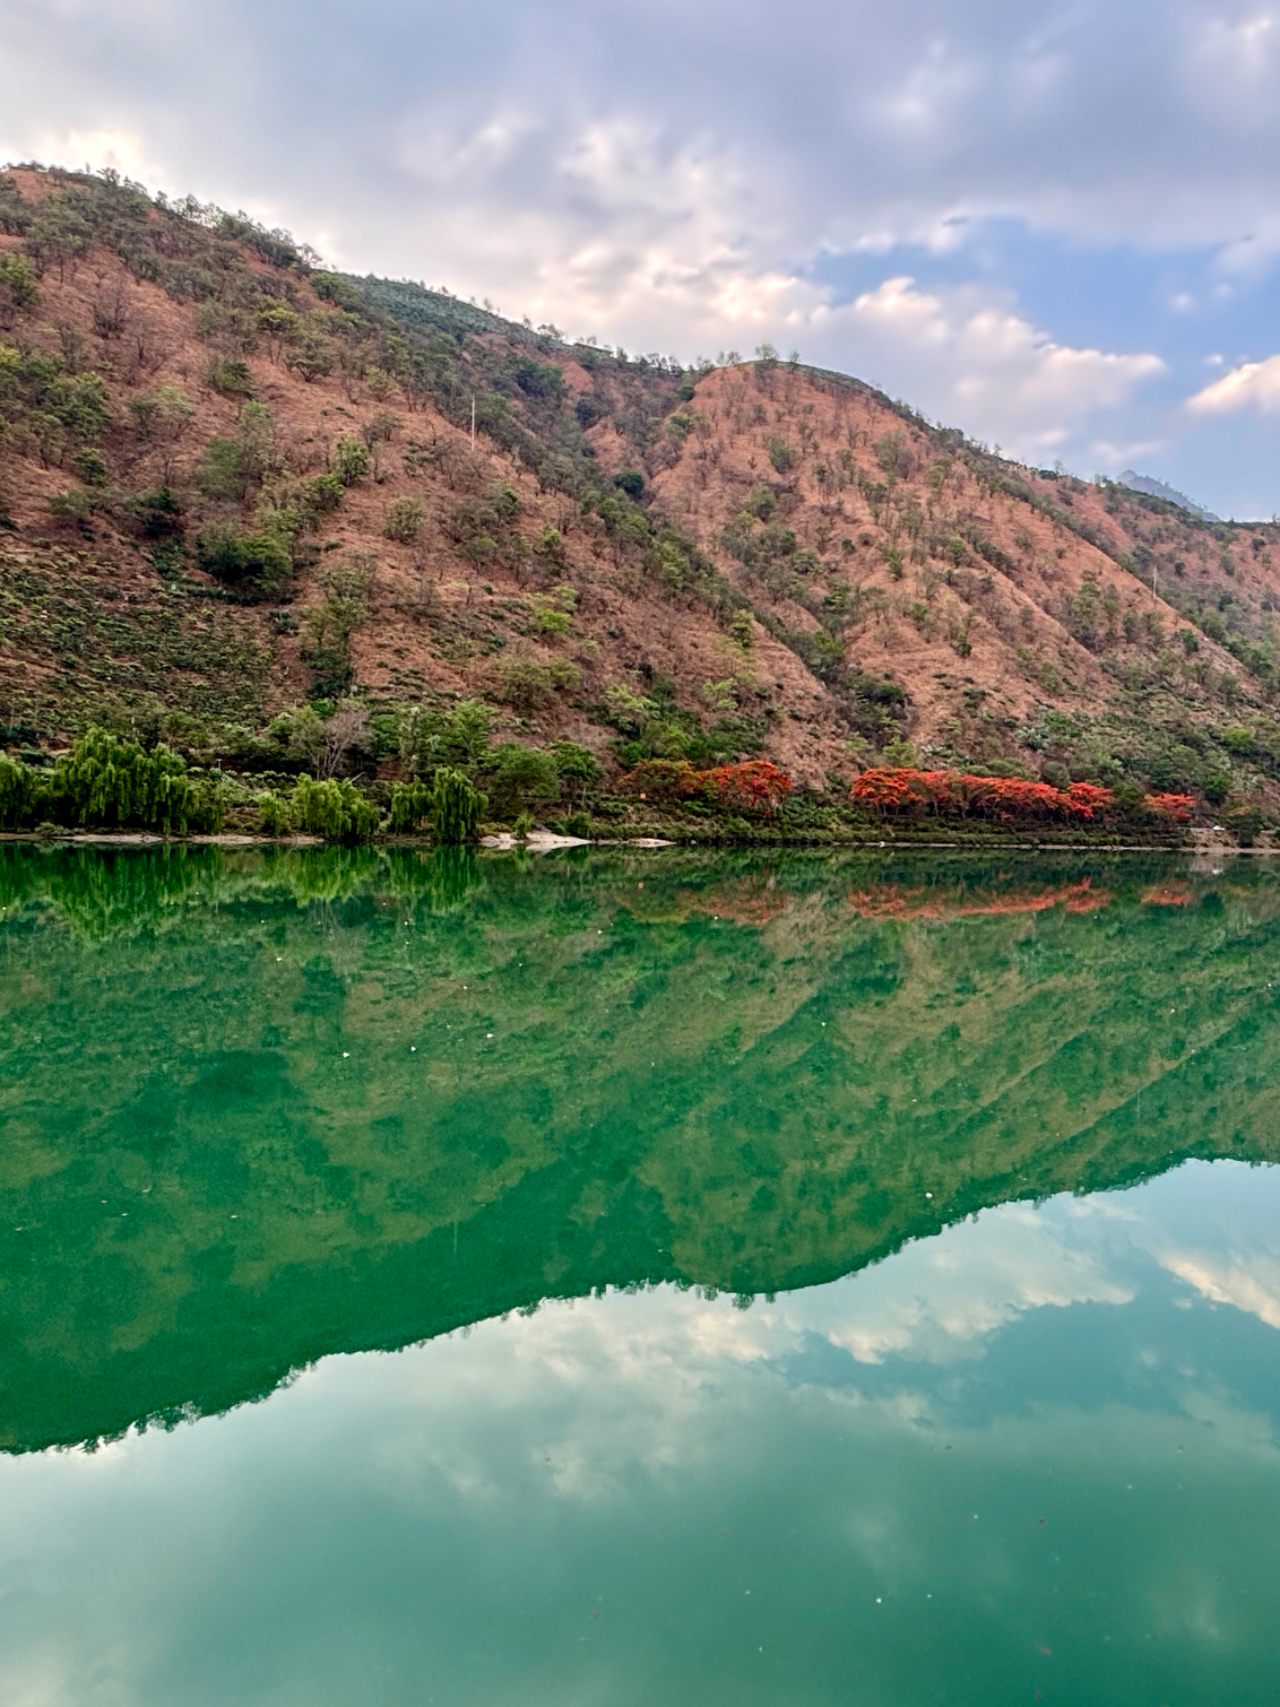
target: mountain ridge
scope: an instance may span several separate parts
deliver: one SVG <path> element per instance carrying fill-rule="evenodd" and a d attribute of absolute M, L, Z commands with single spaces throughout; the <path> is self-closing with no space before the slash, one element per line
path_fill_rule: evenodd
<path fill-rule="evenodd" d="M 1132 469 L 1125 469 L 1117 478 L 1117 483 L 1133 490 L 1171 502 L 1176 506 L 1199 515 L 1209 522 L 1218 522 L 1221 518 L 1180 491 L 1153 477 L 1140 474 Z"/>

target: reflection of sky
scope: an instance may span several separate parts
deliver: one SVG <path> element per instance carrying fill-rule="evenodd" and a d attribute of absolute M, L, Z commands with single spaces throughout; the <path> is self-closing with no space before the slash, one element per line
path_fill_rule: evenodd
<path fill-rule="evenodd" d="M 330 1359 L 263 1405 L 86 1454 L 47 1455 L 0 1464 L 0 1697 L 8 1707 L 183 1707 L 184 1703 L 651 1702 L 1015 1700 L 1267 1702 L 1280 1561 L 1280 1467 L 1275 1438 L 1280 1312 L 1280 1171 L 1195 1163 L 1128 1193 L 995 1209 L 844 1281 L 750 1306 L 670 1290 L 551 1306 L 403 1353 Z"/>

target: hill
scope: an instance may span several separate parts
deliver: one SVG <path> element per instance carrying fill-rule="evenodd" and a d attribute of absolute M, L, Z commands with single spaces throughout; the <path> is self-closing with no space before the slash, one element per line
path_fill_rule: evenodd
<path fill-rule="evenodd" d="M 1258 823 L 1280 809 L 1280 717 L 1274 608 L 1280 600 L 1280 528 L 1223 524 L 1150 494 L 1011 464 L 855 380 L 773 357 L 702 369 L 577 343 L 414 284 L 336 275 L 286 235 L 189 200 L 175 205 L 118 179 L 23 167 L 0 174 L 0 728 L 11 749 L 39 759 L 93 722 L 170 743 L 199 763 L 248 776 L 333 768 L 384 780 L 412 769 L 459 698 L 486 707 L 470 760 L 501 746 L 545 754 L 566 741 L 602 766 L 607 796 L 640 760 L 771 758 L 817 798 L 842 801 L 858 764 L 920 764 L 1197 794 L 1208 812 Z M 494 809 L 567 810 L 576 785 L 535 758 Z"/>

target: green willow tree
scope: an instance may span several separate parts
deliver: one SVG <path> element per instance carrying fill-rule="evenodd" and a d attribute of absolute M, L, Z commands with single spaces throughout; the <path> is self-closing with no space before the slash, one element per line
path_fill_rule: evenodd
<path fill-rule="evenodd" d="M 446 845 L 458 845 L 475 839 L 481 818 L 488 804 L 487 797 L 473 786 L 464 773 L 451 767 L 442 767 L 436 771 L 432 793 L 431 814 L 438 840 Z"/>

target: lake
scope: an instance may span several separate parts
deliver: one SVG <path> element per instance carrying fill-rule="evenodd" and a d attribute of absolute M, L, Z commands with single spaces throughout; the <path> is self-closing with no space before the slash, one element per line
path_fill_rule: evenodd
<path fill-rule="evenodd" d="M 1185 855 L 745 854 L 584 848 L 539 858 L 449 851 L 39 847 L 0 845 L 0 1699 L 9 1707 L 653 1707 L 918 1707 L 919 1703 L 1249 1707 L 1274 1702 L 1280 1544 L 1280 880 L 1270 861 L 1198 862 Z"/>

